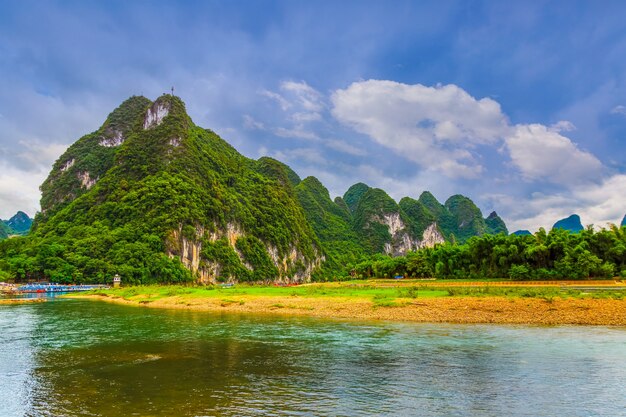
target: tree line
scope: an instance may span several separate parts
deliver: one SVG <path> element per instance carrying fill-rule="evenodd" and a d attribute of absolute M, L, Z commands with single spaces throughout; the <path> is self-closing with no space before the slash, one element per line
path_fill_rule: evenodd
<path fill-rule="evenodd" d="M 516 280 L 540 280 L 626 277 L 626 227 L 612 226 L 608 229 L 594 230 L 590 227 L 578 233 L 573 233 L 557 228 L 547 233 L 543 228 L 533 235 L 486 235 L 470 238 L 465 244 L 457 245 L 448 243 L 410 253 L 405 256 L 395 257 L 377 254 L 349 266 L 351 276 L 361 278 L 404 276 L 408 277 L 450 279 L 473 278 L 508 278 Z"/>

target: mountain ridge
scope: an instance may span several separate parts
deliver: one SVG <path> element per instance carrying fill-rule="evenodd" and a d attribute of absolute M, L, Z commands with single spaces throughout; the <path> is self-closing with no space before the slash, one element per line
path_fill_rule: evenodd
<path fill-rule="evenodd" d="M 132 96 L 110 113 L 100 128 L 80 138 L 56 161 L 50 174 L 42 185 L 42 212 L 37 214 L 31 240 L 56 254 L 49 266 L 43 266 L 38 274 L 48 277 L 71 275 L 79 280 L 86 276 L 103 280 L 115 273 L 123 274 L 132 282 L 158 282 L 163 280 L 213 282 L 226 280 L 304 282 L 318 275 L 330 274 L 365 257 L 379 254 L 395 256 L 446 242 L 464 243 L 474 236 L 489 234 L 508 234 L 507 226 L 494 210 L 486 218 L 471 199 L 459 194 L 451 196 L 442 204 L 428 191 L 423 191 L 418 199 L 403 197 L 397 202 L 383 190 L 357 182 L 342 195 L 332 199 L 326 187 L 315 177 L 302 178 L 286 164 L 269 157 L 254 160 L 246 157 L 212 131 L 195 125 L 180 98 L 166 94 L 152 101 L 144 97 Z"/>

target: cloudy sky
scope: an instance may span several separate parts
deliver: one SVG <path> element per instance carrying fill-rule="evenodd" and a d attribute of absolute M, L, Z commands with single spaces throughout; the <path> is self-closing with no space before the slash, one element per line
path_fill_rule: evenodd
<path fill-rule="evenodd" d="M 8 218 L 20 208 L 32 216 L 39 208 L 39 186 L 62 151 L 81 136 L 98 128 L 109 113 L 128 96 L 142 94 L 153 99 L 174 86 L 196 124 L 213 129 L 249 157 L 272 156 L 292 166 L 301 176 L 316 175 L 334 195 L 342 195 L 351 184 L 361 182 L 384 189 L 396 199 L 430 190 L 443 202 L 452 194 L 467 194 L 486 214 L 496 209 L 511 229 L 549 227 L 558 219 L 578 212 L 586 225 L 620 221 L 626 211 L 626 3 L 619 1 L 508 2 L 454 1 L 357 1 L 202 1 L 194 2 L 124 1 L 0 2 L 0 218 Z"/>

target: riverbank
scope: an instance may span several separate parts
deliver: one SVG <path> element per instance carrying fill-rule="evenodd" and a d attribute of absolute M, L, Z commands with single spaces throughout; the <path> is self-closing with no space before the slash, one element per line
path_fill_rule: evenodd
<path fill-rule="evenodd" d="M 467 287 L 439 288 L 433 285 L 419 287 L 402 284 L 391 288 L 388 283 L 368 284 L 364 285 L 332 283 L 293 287 L 268 287 L 240 286 L 231 288 L 171 287 L 134 287 L 71 295 L 76 298 L 85 298 L 126 305 L 154 308 L 181 309 L 197 311 L 292 315 L 331 318 L 345 318 L 420 322 L 529 324 L 553 325 L 560 324 L 585 325 L 609 325 L 626 326 L 626 303 L 621 292 L 605 294 L 589 294 L 579 291 L 564 291 L 555 287 L 542 288 L 534 290 L 526 288 Z"/>
<path fill-rule="evenodd" d="M 11 305 L 18 304 L 37 303 L 47 301 L 43 298 L 22 298 L 4 299 L 0 298 L 0 305 Z"/>

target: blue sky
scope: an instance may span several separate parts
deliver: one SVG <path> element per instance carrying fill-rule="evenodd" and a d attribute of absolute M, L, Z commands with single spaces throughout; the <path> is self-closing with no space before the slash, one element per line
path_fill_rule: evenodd
<path fill-rule="evenodd" d="M 623 150 L 626 133 L 626 9 L 624 2 L 477 2 L 368 2 L 256 1 L 140 2 L 18 2 L 0 1 L 0 204 L 0 218 L 7 218 L 19 208 L 32 215 L 38 208 L 38 186 L 66 147 L 84 134 L 96 130 L 115 107 L 130 95 L 142 94 L 153 99 L 174 86 L 196 124 L 213 129 L 249 157 L 272 156 L 289 164 L 303 177 L 315 174 L 329 189 L 332 196 L 343 194 L 351 184 L 361 181 L 384 189 L 397 199 L 430 190 L 442 201 L 459 192 L 472 198 L 486 214 L 496 209 L 511 229 L 549 227 L 558 219 L 577 212 L 586 224 L 617 223 L 626 212 L 626 154 Z"/>

